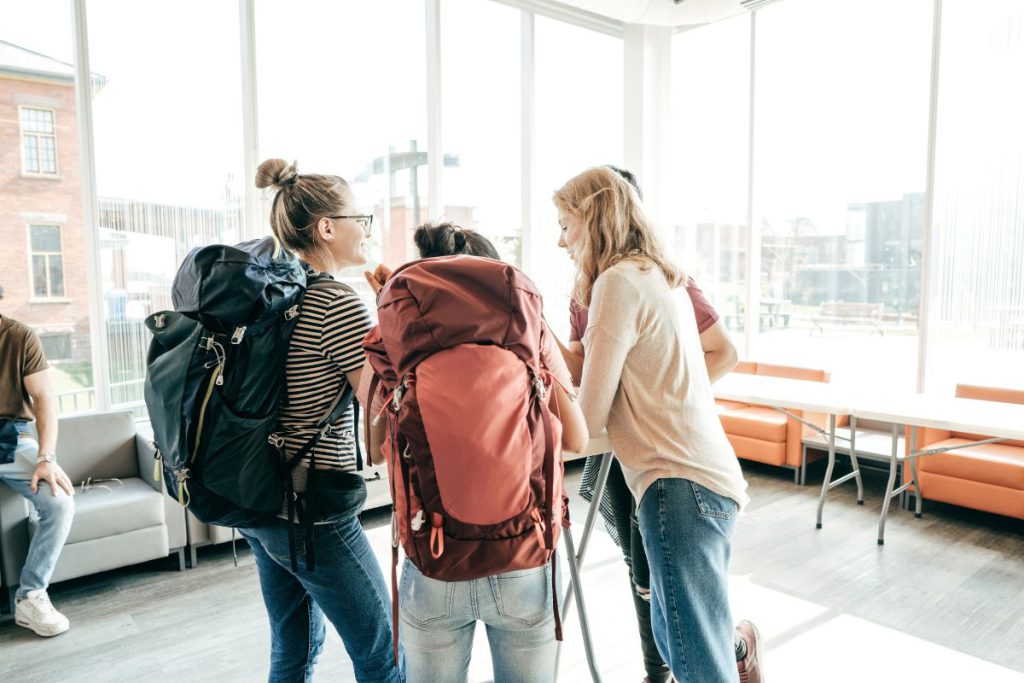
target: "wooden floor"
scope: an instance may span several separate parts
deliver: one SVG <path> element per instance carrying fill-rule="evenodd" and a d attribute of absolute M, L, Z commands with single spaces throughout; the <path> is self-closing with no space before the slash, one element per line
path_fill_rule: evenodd
<path fill-rule="evenodd" d="M 806 488 L 794 485 L 790 472 L 744 463 L 753 502 L 738 524 L 731 571 L 731 596 L 735 619 L 750 617 L 758 623 L 767 644 L 766 665 L 772 683 L 859 681 L 1024 681 L 1024 523 L 929 502 L 922 520 L 898 508 L 890 514 L 885 547 L 875 545 L 876 525 L 884 481 L 877 473 L 866 476 L 867 505 L 855 505 L 853 484 L 834 491 L 825 509 L 824 529 L 814 530 L 814 513 L 822 469 L 813 469 Z M 199 568 L 178 573 L 170 559 L 54 585 L 50 591 L 54 603 L 71 618 L 72 630 L 54 639 L 40 639 L 8 620 L 0 624 L 0 681 L 131 681 L 168 680 L 232 682 L 265 680 L 269 643 L 267 625 L 251 555 L 241 543 L 239 568 L 233 567 L 230 545 L 201 549 Z M 637 682 L 643 675 L 624 563 L 598 523 L 584 569 L 583 578 L 604 682 Z M 569 618 L 560 681 L 589 680 L 574 610 Z M 318 681 L 352 681 L 351 667 L 335 633 L 330 629 L 328 645 L 317 667 Z M 377 511 L 364 520 L 381 563 L 388 552 L 388 514 Z M 490 681 L 486 641 L 478 632 L 470 681 Z M 586 510 L 581 500 L 573 498 L 573 516 L 578 534 Z M 579 468 L 568 477 L 575 490 Z"/>

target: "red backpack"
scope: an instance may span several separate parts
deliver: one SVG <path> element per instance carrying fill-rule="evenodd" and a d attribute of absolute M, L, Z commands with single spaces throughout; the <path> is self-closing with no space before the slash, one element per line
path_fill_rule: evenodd
<path fill-rule="evenodd" d="M 534 284 L 520 270 L 499 261 L 465 255 L 417 260 L 395 271 L 378 297 L 378 324 L 363 342 L 375 374 L 371 384 L 371 397 L 381 385 L 387 399 L 378 419 L 386 419 L 386 436 L 382 451 L 388 465 L 393 499 L 393 615 L 397 623 L 396 565 L 399 540 L 409 558 L 426 577 L 448 581 L 470 580 L 553 562 L 561 525 L 568 526 L 568 499 L 564 493 L 560 422 L 547 407 L 552 378 L 539 361 L 543 338 L 542 299 Z M 553 602 L 557 639 L 562 639 L 556 598 Z"/>

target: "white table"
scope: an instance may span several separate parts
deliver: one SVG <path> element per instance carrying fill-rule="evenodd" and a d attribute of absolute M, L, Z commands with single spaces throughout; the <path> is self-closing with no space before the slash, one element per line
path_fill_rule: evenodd
<path fill-rule="evenodd" d="M 917 459 L 977 445 L 1015 439 L 1024 441 L 1024 405 L 951 397 L 940 397 L 918 394 L 877 396 L 870 403 L 864 402 L 856 408 L 856 414 L 862 418 L 893 423 L 892 434 L 893 439 L 888 485 L 878 529 L 878 545 L 884 544 L 884 530 L 891 499 L 913 486 L 915 493 L 915 516 L 921 518 L 922 512 L 923 492 L 917 476 Z M 927 428 L 990 435 L 988 438 L 951 447 L 917 449 L 917 432 L 919 428 Z M 909 459 L 912 476 L 911 482 L 895 485 L 899 463 Z M 911 430 L 909 453 L 905 455 L 898 450 L 898 437 L 902 426 L 909 426 Z"/>
<path fill-rule="evenodd" d="M 821 529 L 823 508 L 829 490 L 854 478 L 858 488 L 857 503 L 863 504 L 863 486 L 855 446 L 856 422 L 858 418 L 892 423 L 892 443 L 888 484 L 878 527 L 878 545 L 884 544 L 884 531 L 891 500 L 913 486 L 916 496 L 915 515 L 921 517 L 923 494 L 917 475 L 916 459 L 945 452 L 954 448 L 927 448 L 918 452 L 916 445 L 918 428 L 928 428 L 991 435 L 991 438 L 956 446 L 960 448 L 1012 439 L 1024 441 L 1024 405 L 907 393 L 882 393 L 851 390 L 820 382 L 785 379 L 737 373 L 731 373 L 713 386 L 715 396 L 722 399 L 773 407 L 813 428 L 828 438 L 829 458 L 817 509 L 816 527 Z M 851 420 L 850 454 L 853 471 L 834 481 L 832 475 L 835 463 L 835 422 L 838 415 L 849 415 Z M 828 432 L 789 412 L 789 408 L 829 414 Z M 911 427 L 910 454 L 900 453 L 898 438 L 903 426 Z M 910 460 L 912 481 L 895 486 L 900 463 Z"/>
<path fill-rule="evenodd" d="M 713 389 L 714 397 L 726 400 L 770 406 L 808 426 L 824 436 L 828 445 L 828 466 L 817 509 L 816 528 L 821 528 L 823 509 L 828 491 L 851 479 L 856 481 L 858 491 L 857 504 L 864 505 L 863 483 L 855 448 L 855 422 L 851 428 L 850 449 L 852 472 L 834 481 L 831 479 L 835 464 L 836 421 L 838 416 L 851 414 L 849 395 L 824 382 L 788 379 L 739 373 L 731 373 L 714 384 Z M 799 410 L 829 414 L 827 430 L 794 414 L 789 410 Z M 801 482 L 806 464 L 801 464 Z"/>

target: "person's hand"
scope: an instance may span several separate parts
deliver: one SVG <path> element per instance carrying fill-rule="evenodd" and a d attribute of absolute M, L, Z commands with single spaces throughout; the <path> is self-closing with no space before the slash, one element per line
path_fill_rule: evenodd
<path fill-rule="evenodd" d="M 393 271 L 384 264 L 380 264 L 372 273 L 369 271 L 364 271 L 364 277 L 372 289 L 375 295 L 379 293 L 392 273 Z"/>
<path fill-rule="evenodd" d="M 38 492 L 38 488 L 40 480 L 48 482 L 50 487 L 52 496 L 56 496 L 58 486 L 69 496 L 74 496 L 74 487 L 69 478 L 61 467 L 57 463 L 43 462 L 37 463 L 31 482 L 31 488 L 34 494 Z"/>

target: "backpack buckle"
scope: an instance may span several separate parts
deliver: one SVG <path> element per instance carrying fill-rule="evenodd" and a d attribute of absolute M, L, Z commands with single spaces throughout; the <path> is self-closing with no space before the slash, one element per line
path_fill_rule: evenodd
<path fill-rule="evenodd" d="M 543 379 L 538 375 L 534 375 L 533 382 L 535 390 L 539 398 L 544 402 L 547 398 L 547 389 L 544 384 Z"/>

